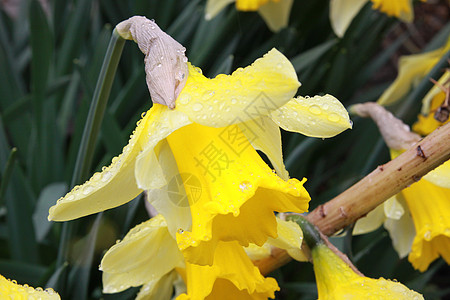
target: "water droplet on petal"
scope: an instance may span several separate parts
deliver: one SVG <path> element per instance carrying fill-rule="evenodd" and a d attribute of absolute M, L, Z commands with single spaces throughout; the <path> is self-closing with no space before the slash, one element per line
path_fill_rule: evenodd
<path fill-rule="evenodd" d="M 191 98 L 189 94 L 182 94 L 179 99 L 179 101 L 178 99 L 179 103 L 185 105 L 189 103 L 190 99 Z"/>
<path fill-rule="evenodd" d="M 108 181 L 112 176 L 112 173 L 110 172 L 104 172 L 102 176 L 102 179 L 100 179 L 104 182 Z"/>
<path fill-rule="evenodd" d="M 238 102 L 237 99 L 233 98 L 231 100 L 231 104 L 236 104 Z"/>
<path fill-rule="evenodd" d="M 92 186 L 88 185 L 84 187 L 83 190 L 83 194 L 86 195 L 90 194 L 94 189 Z"/>
<path fill-rule="evenodd" d="M 243 192 L 249 190 L 252 186 L 252 184 L 251 183 L 247 181 L 244 181 L 240 183 L 239 187 L 242 193 Z"/>
<path fill-rule="evenodd" d="M 201 110 L 202 110 L 203 106 L 203 105 L 199 103 L 195 103 L 192 108 L 193 111 L 198 112 Z"/>
<path fill-rule="evenodd" d="M 320 115 L 321 114 L 321 110 L 319 106 L 315 105 L 312 105 L 309 109 L 311 113 L 312 113 L 316 115 Z"/>
<path fill-rule="evenodd" d="M 429 230 L 425 232 L 424 237 L 425 240 L 430 241 L 431 239 L 431 231 Z"/>
<path fill-rule="evenodd" d="M 332 122 L 338 122 L 340 118 L 339 117 L 337 114 L 333 113 L 332 112 L 329 116 L 328 114 L 328 120 Z"/>

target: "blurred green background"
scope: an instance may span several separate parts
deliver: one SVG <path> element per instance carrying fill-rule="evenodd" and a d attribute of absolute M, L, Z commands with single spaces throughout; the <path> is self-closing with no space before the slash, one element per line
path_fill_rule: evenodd
<path fill-rule="evenodd" d="M 73 185 L 81 183 L 120 153 L 140 117 L 151 105 L 145 79 L 142 54 L 134 43 L 126 42 L 99 132 L 92 161 L 80 172 L 81 158 L 77 158 L 97 79 L 113 28 L 117 23 L 134 15 L 142 15 L 155 20 L 159 26 L 186 47 L 188 59 L 210 77 L 220 73 L 230 73 L 238 67 L 244 67 L 275 46 L 292 61 L 302 84 L 298 95 L 333 94 L 346 106 L 359 102 L 375 101 L 396 77 L 398 56 L 434 49 L 444 44 L 450 32 L 448 1 L 417 2 L 415 23 L 407 25 L 371 9 L 371 4 L 366 5 L 353 21 L 345 36 L 339 40 L 331 30 L 329 19 L 329 0 L 295 0 L 288 27 L 275 34 L 270 31 L 257 13 L 237 12 L 232 4 L 211 21 L 204 20 L 205 1 L 169 0 L 67 0 L 34 0 L 0 1 L 0 168 L 1 176 L 0 199 L 0 275 L 34 286 L 54 287 L 64 299 L 133 299 L 138 289 L 131 289 L 120 294 L 103 295 L 101 291 L 101 272 L 97 269 L 103 253 L 131 228 L 148 218 L 142 197 L 105 213 L 62 224 L 47 221 L 48 208 Z M 353 117 L 354 128 L 334 138 L 321 140 L 283 132 L 283 147 L 285 162 L 292 177 L 308 177 L 306 187 L 312 196 L 311 209 L 340 193 L 381 164 L 389 160 L 389 153 L 372 121 Z M 381 228 L 365 236 L 332 238 L 333 242 L 348 255 L 366 276 L 396 279 L 424 295 L 426 299 L 450 299 L 450 268 L 441 260 L 436 260 L 425 273 L 416 272 L 406 259 L 399 259 L 385 230 Z M 277 277 L 281 289 L 276 299 L 318 299 L 312 267 L 309 263 L 292 262 L 270 275 Z M 420 109 L 421 97 L 431 85 L 426 78 L 420 91 L 415 90 L 402 102 L 391 109 L 411 125 Z"/>

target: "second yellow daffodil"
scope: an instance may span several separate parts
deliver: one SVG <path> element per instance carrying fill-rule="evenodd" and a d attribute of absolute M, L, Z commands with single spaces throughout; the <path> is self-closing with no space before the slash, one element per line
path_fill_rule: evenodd
<path fill-rule="evenodd" d="M 330 19 L 333 30 L 337 36 L 342 37 L 354 18 L 365 4 L 371 1 L 373 9 L 376 9 L 390 16 L 396 17 L 405 22 L 412 22 L 414 17 L 413 6 L 412 0 L 335 0 L 330 0 Z"/>
<path fill-rule="evenodd" d="M 217 15 L 224 8 L 231 3 L 236 2 L 236 9 L 240 11 L 257 11 L 265 21 L 270 30 L 277 32 L 288 24 L 290 14 L 293 0 L 208 0 L 206 6 L 206 19 L 211 19 Z"/>

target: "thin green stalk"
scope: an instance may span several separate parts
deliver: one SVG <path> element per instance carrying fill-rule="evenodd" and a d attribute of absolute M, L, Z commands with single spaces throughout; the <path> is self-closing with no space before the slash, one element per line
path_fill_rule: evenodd
<path fill-rule="evenodd" d="M 7 187 L 12 174 L 13 169 L 17 154 L 17 147 L 16 149 L 15 147 L 11 149 L 1 180 L 0 191 L 0 207 L 4 205 L 4 196 L 6 192 Z"/>
<path fill-rule="evenodd" d="M 78 153 L 74 171 L 72 178 L 71 187 L 76 185 L 87 179 L 91 164 L 98 135 L 109 96 L 117 67 L 121 56 L 125 40 L 119 36 L 114 29 L 102 66 L 94 93 L 84 130 Z M 59 268 L 66 261 L 68 254 L 68 242 L 72 236 L 73 230 L 74 222 L 65 222 L 63 225 L 56 267 Z"/>

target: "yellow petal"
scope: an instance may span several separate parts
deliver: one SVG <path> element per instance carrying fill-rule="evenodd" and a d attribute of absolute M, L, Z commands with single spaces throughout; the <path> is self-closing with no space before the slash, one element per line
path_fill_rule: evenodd
<path fill-rule="evenodd" d="M 138 187 L 134 178 L 134 173 L 136 158 L 141 150 L 142 141 L 151 123 L 150 113 L 147 113 L 145 117 L 137 123 L 138 125 L 130 139 L 128 145 L 124 147 L 122 154 L 112 160 L 112 164 L 101 172 L 95 174 L 84 184 L 76 187 L 62 198 L 58 200 L 57 204 L 51 207 L 49 213 L 49 220 L 60 221 L 65 221 L 81 217 L 121 205 L 129 201 L 142 192 Z"/>
<path fill-rule="evenodd" d="M 437 94 L 444 94 L 441 88 L 437 85 L 433 85 L 433 86 L 428 92 L 423 99 L 422 102 L 421 114 L 426 116 L 430 114 L 433 110 L 437 109 L 437 107 L 441 105 L 445 97 L 440 96 L 440 98 L 436 99 Z M 450 78 L 450 71 L 448 70 L 444 72 L 444 73 L 438 81 L 439 84 L 443 86 Z"/>
<path fill-rule="evenodd" d="M 267 242 L 261 247 L 253 244 L 250 244 L 245 250 L 249 257 L 253 260 L 258 260 L 263 259 L 271 255 L 271 249 L 273 245 L 278 248 L 287 250 L 290 256 L 299 261 L 308 261 L 301 249 L 302 241 L 303 237 L 303 233 L 300 227 L 297 223 L 290 221 L 284 221 L 277 217 L 277 228 L 278 238 L 269 238 Z"/>
<path fill-rule="evenodd" d="M 240 290 L 235 286 L 228 280 L 218 278 L 215 283 L 212 291 L 210 295 L 204 299 L 208 300 L 221 299 L 229 299 L 252 300 L 266 300 L 269 298 L 274 298 L 272 290 L 279 290 L 278 288 L 274 288 L 277 286 L 276 281 L 272 278 L 267 278 L 265 282 L 265 287 L 263 291 L 257 291 L 250 293 L 246 290 Z"/>
<path fill-rule="evenodd" d="M 171 235 L 175 238 L 176 231 L 180 229 L 187 230 L 191 228 L 192 221 L 187 193 L 195 195 L 202 192 L 202 188 L 200 182 L 194 177 L 189 178 L 185 186 L 184 184 L 171 150 L 169 145 L 165 139 L 158 144 L 156 151 L 159 167 L 164 171 L 163 175 L 167 184 L 160 188 L 146 190 L 147 199 L 159 213 L 163 215 L 166 220 L 170 220 L 168 223 L 168 229 Z"/>
<path fill-rule="evenodd" d="M 269 117 L 262 117 L 257 119 L 238 124 L 239 128 L 245 135 L 255 149 L 263 152 L 269 159 L 277 173 L 282 179 L 287 180 L 289 179 L 289 175 L 285 167 L 283 160 L 281 141 L 281 136 L 279 126 L 273 122 Z"/>
<path fill-rule="evenodd" d="M 258 246 L 254 244 L 250 243 L 248 247 L 245 247 L 245 251 L 246 253 L 252 261 L 259 260 L 263 259 L 271 255 L 271 251 L 272 247 L 269 243 L 266 243 L 262 246 Z"/>
<path fill-rule="evenodd" d="M 272 238 L 268 239 L 267 243 L 276 247 L 282 249 L 286 250 L 290 256 L 296 260 L 301 261 L 306 261 L 308 260 L 304 254 L 301 250 L 301 248 L 303 237 L 303 233 L 299 225 L 292 221 L 285 221 L 277 218 L 277 230 L 278 236 L 276 239 Z"/>
<path fill-rule="evenodd" d="M 450 38 L 446 45 L 436 50 L 424 53 L 406 56 L 402 56 L 399 61 L 399 71 L 396 79 L 377 101 L 381 105 L 388 105 L 393 103 L 402 98 L 408 93 L 412 86 L 418 84 L 421 79 L 426 76 L 443 55 L 450 49 Z"/>
<path fill-rule="evenodd" d="M 124 147 L 123 152 L 117 157 L 113 158 L 112 163 L 109 167 L 105 167 L 102 172 L 96 173 L 84 184 L 76 187 L 62 198 L 58 200 L 57 204 L 49 209 L 49 220 L 60 221 L 66 221 L 102 211 L 119 206 L 131 200 L 143 191 L 138 185 L 137 181 L 144 187 L 150 186 L 153 181 L 160 181 L 154 178 L 160 173 L 152 173 L 144 168 L 153 167 L 151 157 L 148 159 L 139 154 L 143 150 L 147 155 L 157 143 L 178 128 L 190 123 L 186 116 L 178 112 L 176 113 L 170 110 L 164 105 L 155 104 L 138 123 L 138 125 L 130 139 L 128 145 Z"/>
<path fill-rule="evenodd" d="M 398 201 L 396 196 L 393 196 L 384 202 L 384 206 L 383 204 L 385 216 L 390 219 L 399 220 L 403 215 L 405 211 L 401 203 Z"/>
<path fill-rule="evenodd" d="M 255 11 L 259 9 L 262 6 L 271 1 L 277 2 L 280 0 L 236 0 L 236 6 L 237 10 L 244 11 Z"/>
<path fill-rule="evenodd" d="M 168 136 L 173 132 L 190 123 L 186 115 L 178 111 L 168 109 L 166 105 L 154 104 L 152 108 L 149 112 L 151 119 L 150 123 L 146 129 L 145 138 L 142 142 L 142 151 L 138 156 L 136 160 L 135 176 L 139 187 L 144 190 L 159 188 L 167 184 L 169 178 L 165 178 L 165 170 L 160 166 L 155 153 L 155 147 Z"/>
<path fill-rule="evenodd" d="M 381 204 L 371 211 L 365 216 L 357 220 L 353 229 L 353 235 L 355 235 L 364 234 L 375 230 L 381 226 L 385 220 L 385 216 L 383 204 Z"/>
<path fill-rule="evenodd" d="M 438 167 L 424 176 L 423 179 L 424 179 L 434 184 L 443 188 L 450 189 L 450 161 L 448 161 Z"/>
<path fill-rule="evenodd" d="M 138 294 L 135 300 L 162 300 L 171 299 L 172 295 L 173 295 L 174 283 L 178 278 L 179 274 L 174 270 L 161 277 L 162 278 L 157 278 L 143 285 Z"/>
<path fill-rule="evenodd" d="M 22 300 L 20 299 L 39 300 L 59 300 L 60 298 L 59 294 L 52 289 L 46 289 L 45 291 L 41 288 L 34 288 L 27 285 L 27 284 L 23 285 L 17 284 L 16 280 L 9 280 L 4 277 L 0 274 L 0 299 L 15 299 Z"/>
<path fill-rule="evenodd" d="M 320 244 L 313 248 L 312 253 L 314 269 L 317 283 L 319 298 L 320 300 L 353 299 L 366 299 L 370 300 L 385 299 L 407 300 L 414 299 L 423 299 L 422 295 L 410 290 L 399 282 L 390 281 L 383 278 L 376 279 L 360 276 L 357 274 L 343 261 L 324 244 Z"/>
<path fill-rule="evenodd" d="M 333 30 L 338 37 L 343 37 L 347 29 L 351 22 L 361 9 L 369 0 L 331 0 L 330 3 L 330 13 L 329 13 L 331 25 Z"/>
<path fill-rule="evenodd" d="M 191 124 L 175 132 L 167 138 L 181 174 L 193 176 L 199 179 L 202 187 L 202 193 L 198 195 L 188 195 L 191 209 L 192 221 L 192 230 L 177 234 L 177 239 L 180 249 L 186 250 L 185 255 L 190 262 L 201 264 L 211 264 L 215 243 L 219 240 L 238 240 L 240 244 L 247 247 L 250 242 L 262 246 L 269 236 L 276 237 L 276 221 L 274 211 L 284 212 L 289 211 L 302 212 L 306 210 L 308 206 L 309 196 L 299 180 L 293 179 L 285 181 L 278 177 L 264 162 L 250 144 L 237 125 L 221 128 L 206 127 L 196 124 Z"/>
<path fill-rule="evenodd" d="M 256 61 L 250 66 L 238 69 L 231 75 L 219 75 L 213 79 L 209 79 L 201 74 L 201 70 L 190 65 L 188 78 L 184 88 L 176 101 L 176 111 L 180 111 L 186 114 L 192 122 L 212 127 L 222 127 L 246 121 L 268 115 L 272 111 L 288 102 L 295 94 L 299 85 L 296 73 L 290 61 L 276 49 L 273 49 Z"/>
<path fill-rule="evenodd" d="M 278 2 L 270 1 L 263 6 L 259 7 L 258 11 L 261 16 L 271 31 L 276 32 L 288 25 L 289 18 L 293 2 L 293 0 L 282 0 Z"/>
<path fill-rule="evenodd" d="M 233 2 L 235 2 L 235 0 L 208 0 L 206 4 L 205 12 L 205 16 L 206 20 L 209 20 L 213 18 L 223 9 L 229 4 Z"/>
<path fill-rule="evenodd" d="M 412 250 L 408 258 L 415 268 L 424 271 L 428 268 L 429 264 L 440 256 L 450 265 L 450 220 L 449 216 L 450 206 L 450 189 L 443 188 L 435 185 L 425 180 L 422 180 L 401 191 L 407 203 L 413 219 L 416 231 L 416 235 L 412 246 Z"/>
<path fill-rule="evenodd" d="M 122 241 L 116 244 L 108 250 L 102 260 L 100 268 L 103 272 L 103 293 L 116 293 L 133 286 L 139 286 L 161 278 L 166 274 L 177 267 L 184 267 L 184 259 L 177 247 L 176 242 L 168 232 L 166 223 L 163 216 L 159 215 L 133 228 L 125 237 Z M 164 251 L 161 251 L 161 245 L 164 245 Z"/>
<path fill-rule="evenodd" d="M 347 129 L 352 128 L 352 124 L 349 118 L 348 113 L 344 107 L 337 99 L 328 94 L 324 96 L 315 96 L 311 98 L 301 96 L 293 99 L 283 106 L 270 114 L 271 118 L 284 130 L 296 132 L 303 134 L 307 136 L 325 138 L 332 137 Z"/>
<path fill-rule="evenodd" d="M 384 221 L 384 226 L 389 233 L 394 248 L 398 254 L 400 258 L 404 258 L 410 253 L 413 240 L 416 234 L 413 221 L 409 212 L 404 212 L 399 219 L 387 218 L 385 222 Z M 397 203 L 407 209 L 406 203 L 401 194 L 396 195 L 397 199 Z"/>
<path fill-rule="evenodd" d="M 394 0 L 396 1 L 388 0 L 371 0 L 373 3 L 373 8 L 385 13 L 389 16 L 397 17 L 406 22 L 412 22 L 414 18 L 413 9 L 413 5 L 412 0 Z"/>
<path fill-rule="evenodd" d="M 187 281 L 187 295 L 192 299 L 205 299 L 209 294 L 212 299 L 225 299 L 219 297 L 224 291 L 222 284 L 230 287 L 234 286 L 232 294 L 242 294 L 242 296 L 249 295 L 256 293 L 265 295 L 265 300 L 268 297 L 274 297 L 274 292 L 279 289 L 276 281 L 272 278 L 264 278 L 260 273 L 258 268 L 254 266 L 241 246 L 236 242 L 220 242 L 217 246 L 214 257 L 214 264 L 211 266 L 203 266 L 187 263 L 186 267 Z M 226 293 L 228 299 L 241 299 L 241 297 L 235 298 Z M 221 281 L 228 281 L 230 284 L 221 283 Z M 179 299 L 187 299 L 184 296 Z"/>

